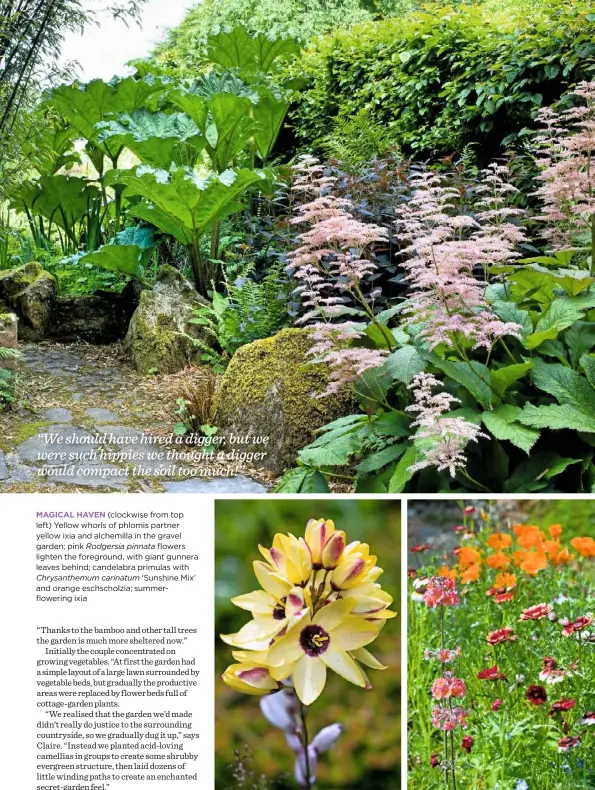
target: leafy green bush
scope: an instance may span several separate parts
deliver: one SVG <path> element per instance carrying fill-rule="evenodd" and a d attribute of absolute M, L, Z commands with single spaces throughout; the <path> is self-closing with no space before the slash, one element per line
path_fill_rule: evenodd
<path fill-rule="evenodd" d="M 482 160 L 493 158 L 503 141 L 513 142 L 524 127 L 530 126 L 535 110 L 556 100 L 575 82 L 595 75 L 595 13 L 587 0 L 550 0 L 527 13 L 527 4 L 498 3 L 450 5 L 433 4 L 404 18 L 362 23 L 327 35 L 311 43 L 291 72 L 308 82 L 297 94 L 290 117 L 299 143 L 310 148 L 321 143 L 328 133 L 329 118 L 336 116 L 353 117 L 364 108 L 392 133 L 394 142 L 420 154 L 449 154 L 470 142 L 477 143 Z"/>

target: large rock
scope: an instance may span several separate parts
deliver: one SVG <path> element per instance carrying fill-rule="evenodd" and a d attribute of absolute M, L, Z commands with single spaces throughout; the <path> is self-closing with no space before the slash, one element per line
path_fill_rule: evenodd
<path fill-rule="evenodd" d="M 0 299 L 12 310 L 16 313 L 19 319 L 19 333 L 22 339 L 28 341 L 36 341 L 41 340 L 48 334 L 54 302 L 56 295 L 56 280 L 36 262 L 32 262 L 19 267 L 0 272 Z"/>
<path fill-rule="evenodd" d="M 87 295 L 56 297 L 51 318 L 50 336 L 63 342 L 74 342 L 80 339 L 92 344 L 107 344 L 122 339 L 126 334 L 129 323 L 129 317 L 122 294 L 98 290 L 95 294 Z"/>
<path fill-rule="evenodd" d="M 267 453 L 266 458 L 257 462 L 277 475 L 295 463 L 297 452 L 312 441 L 318 428 L 353 411 L 354 404 L 350 392 L 320 397 L 328 384 L 328 370 L 324 364 L 311 364 L 308 352 L 313 344 L 306 329 L 284 329 L 275 336 L 246 345 L 237 351 L 225 373 L 215 401 L 215 423 L 226 440 L 226 449 Z M 257 437 L 268 437 L 268 444 L 264 447 Z"/>
<path fill-rule="evenodd" d="M 17 330 L 18 324 L 18 320 L 16 315 L 12 313 L 0 313 L 0 348 L 17 349 L 18 345 L 18 334 Z M 0 367 L 5 369 L 14 370 L 16 367 L 16 360 L 9 358 L 0 359 Z"/>
<path fill-rule="evenodd" d="M 134 366 L 139 372 L 146 373 L 155 370 L 164 373 L 175 373 L 192 363 L 199 360 L 202 352 L 192 341 L 202 335 L 199 327 L 189 322 L 195 315 L 195 310 L 208 303 L 198 295 L 192 285 L 173 267 L 165 265 L 159 268 L 156 283 L 152 290 L 146 290 L 141 293 L 139 304 L 130 322 L 124 345 L 125 350 Z"/>

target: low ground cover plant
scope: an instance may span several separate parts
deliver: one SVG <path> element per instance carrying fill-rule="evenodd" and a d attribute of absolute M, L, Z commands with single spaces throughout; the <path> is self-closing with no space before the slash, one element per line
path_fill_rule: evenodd
<path fill-rule="evenodd" d="M 417 560 L 409 572 L 409 781 L 412 788 L 498 788 L 502 790 L 585 788 L 595 787 L 595 686 L 593 588 L 595 580 L 595 540 L 589 525 L 581 535 L 566 539 L 563 525 L 505 524 L 485 511 L 468 506 L 455 530 L 456 548 L 446 553 L 435 551 L 430 544 L 409 546 Z M 584 503 L 585 524 L 590 525 L 590 503 Z"/>

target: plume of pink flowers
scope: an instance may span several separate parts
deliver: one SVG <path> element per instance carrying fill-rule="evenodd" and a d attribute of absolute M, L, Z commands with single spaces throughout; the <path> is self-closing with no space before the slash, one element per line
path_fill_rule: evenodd
<path fill-rule="evenodd" d="M 325 361 L 331 369 L 327 393 L 335 392 L 362 376 L 365 372 L 382 364 L 389 351 L 370 349 L 353 345 L 364 335 L 368 322 L 374 318 L 374 290 L 370 293 L 364 282 L 374 274 L 377 267 L 370 253 L 374 243 L 388 241 L 387 231 L 382 227 L 357 220 L 350 212 L 351 202 L 327 193 L 335 179 L 324 175 L 324 170 L 314 157 L 306 156 L 300 158 L 294 168 L 295 177 L 293 187 L 300 195 L 310 197 L 309 202 L 301 203 L 291 223 L 310 226 L 299 235 L 300 246 L 289 255 L 291 269 L 299 284 L 296 290 L 306 311 L 298 323 L 309 325 L 315 343 L 311 351 L 316 361 Z M 345 320 L 345 315 L 355 315 L 360 321 Z M 387 333 L 387 345 L 391 337 Z M 358 308 L 350 307 L 354 302 Z"/>
<path fill-rule="evenodd" d="M 538 154 L 537 162 L 541 169 L 539 177 L 541 184 L 536 192 L 543 204 L 543 212 L 539 218 L 547 224 L 543 232 L 555 251 L 584 246 L 581 237 L 586 237 L 587 244 L 595 255 L 595 81 L 579 83 L 569 95 L 575 105 L 561 111 L 543 107 L 538 117 L 543 127 L 536 139 Z"/>
<path fill-rule="evenodd" d="M 457 398 L 444 391 L 434 393 L 435 388 L 441 386 L 441 382 L 433 374 L 421 373 L 413 377 L 410 387 L 414 397 L 414 403 L 405 409 L 418 415 L 411 425 L 416 426 L 415 443 L 422 441 L 423 451 L 423 458 L 411 466 L 410 471 L 415 472 L 434 465 L 439 471 L 448 470 L 453 478 L 458 469 L 465 469 L 466 463 L 465 449 L 469 441 L 477 442 L 480 437 L 486 437 L 479 427 L 461 417 L 446 416 L 453 404 L 460 402 Z"/>
<path fill-rule="evenodd" d="M 524 230 L 510 220 L 524 212 L 509 205 L 511 195 L 518 191 L 509 181 L 508 168 L 495 163 L 481 173 L 477 190 L 477 213 L 473 216 L 459 212 L 459 190 L 446 184 L 443 176 L 432 171 L 420 170 L 412 177 L 412 197 L 395 208 L 397 237 L 403 245 L 404 263 L 412 294 L 404 313 L 404 324 L 421 326 L 420 336 L 426 340 L 431 349 L 441 344 L 457 348 L 457 336 L 463 336 L 476 348 L 483 347 L 490 350 L 498 338 L 508 335 L 519 336 L 520 325 L 502 321 L 491 309 L 484 296 L 491 266 L 517 259 L 516 245 L 525 239 Z"/>

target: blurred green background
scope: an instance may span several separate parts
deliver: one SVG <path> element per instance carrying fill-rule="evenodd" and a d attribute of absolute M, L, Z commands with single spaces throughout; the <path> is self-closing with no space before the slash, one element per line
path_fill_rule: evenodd
<path fill-rule="evenodd" d="M 232 663 L 231 648 L 218 640 L 218 634 L 236 632 L 249 618 L 249 614 L 233 606 L 229 598 L 258 588 L 252 569 L 253 560 L 259 559 L 258 542 L 269 547 L 276 532 L 289 532 L 302 537 L 309 518 L 333 519 L 336 527 L 346 532 L 348 542 L 358 540 L 368 543 L 384 572 L 379 581 L 396 600 L 392 608 L 400 611 L 400 573 L 401 515 L 400 502 L 384 500 L 297 499 L 289 500 L 272 498 L 265 500 L 226 500 L 216 502 L 216 668 L 218 677 Z M 384 672 L 368 671 L 374 688 L 366 692 L 331 673 L 323 694 L 309 709 L 309 727 L 314 732 L 334 722 L 342 723 L 345 729 L 337 745 L 320 758 L 316 790 L 392 790 L 400 786 L 400 613 L 398 618 L 390 620 L 370 649 L 388 669 Z M 293 779 L 293 756 L 285 742 L 282 732 L 273 728 L 260 713 L 258 698 L 235 693 L 216 678 L 216 786 L 218 790 L 237 788 L 291 790 L 297 787 Z"/>

